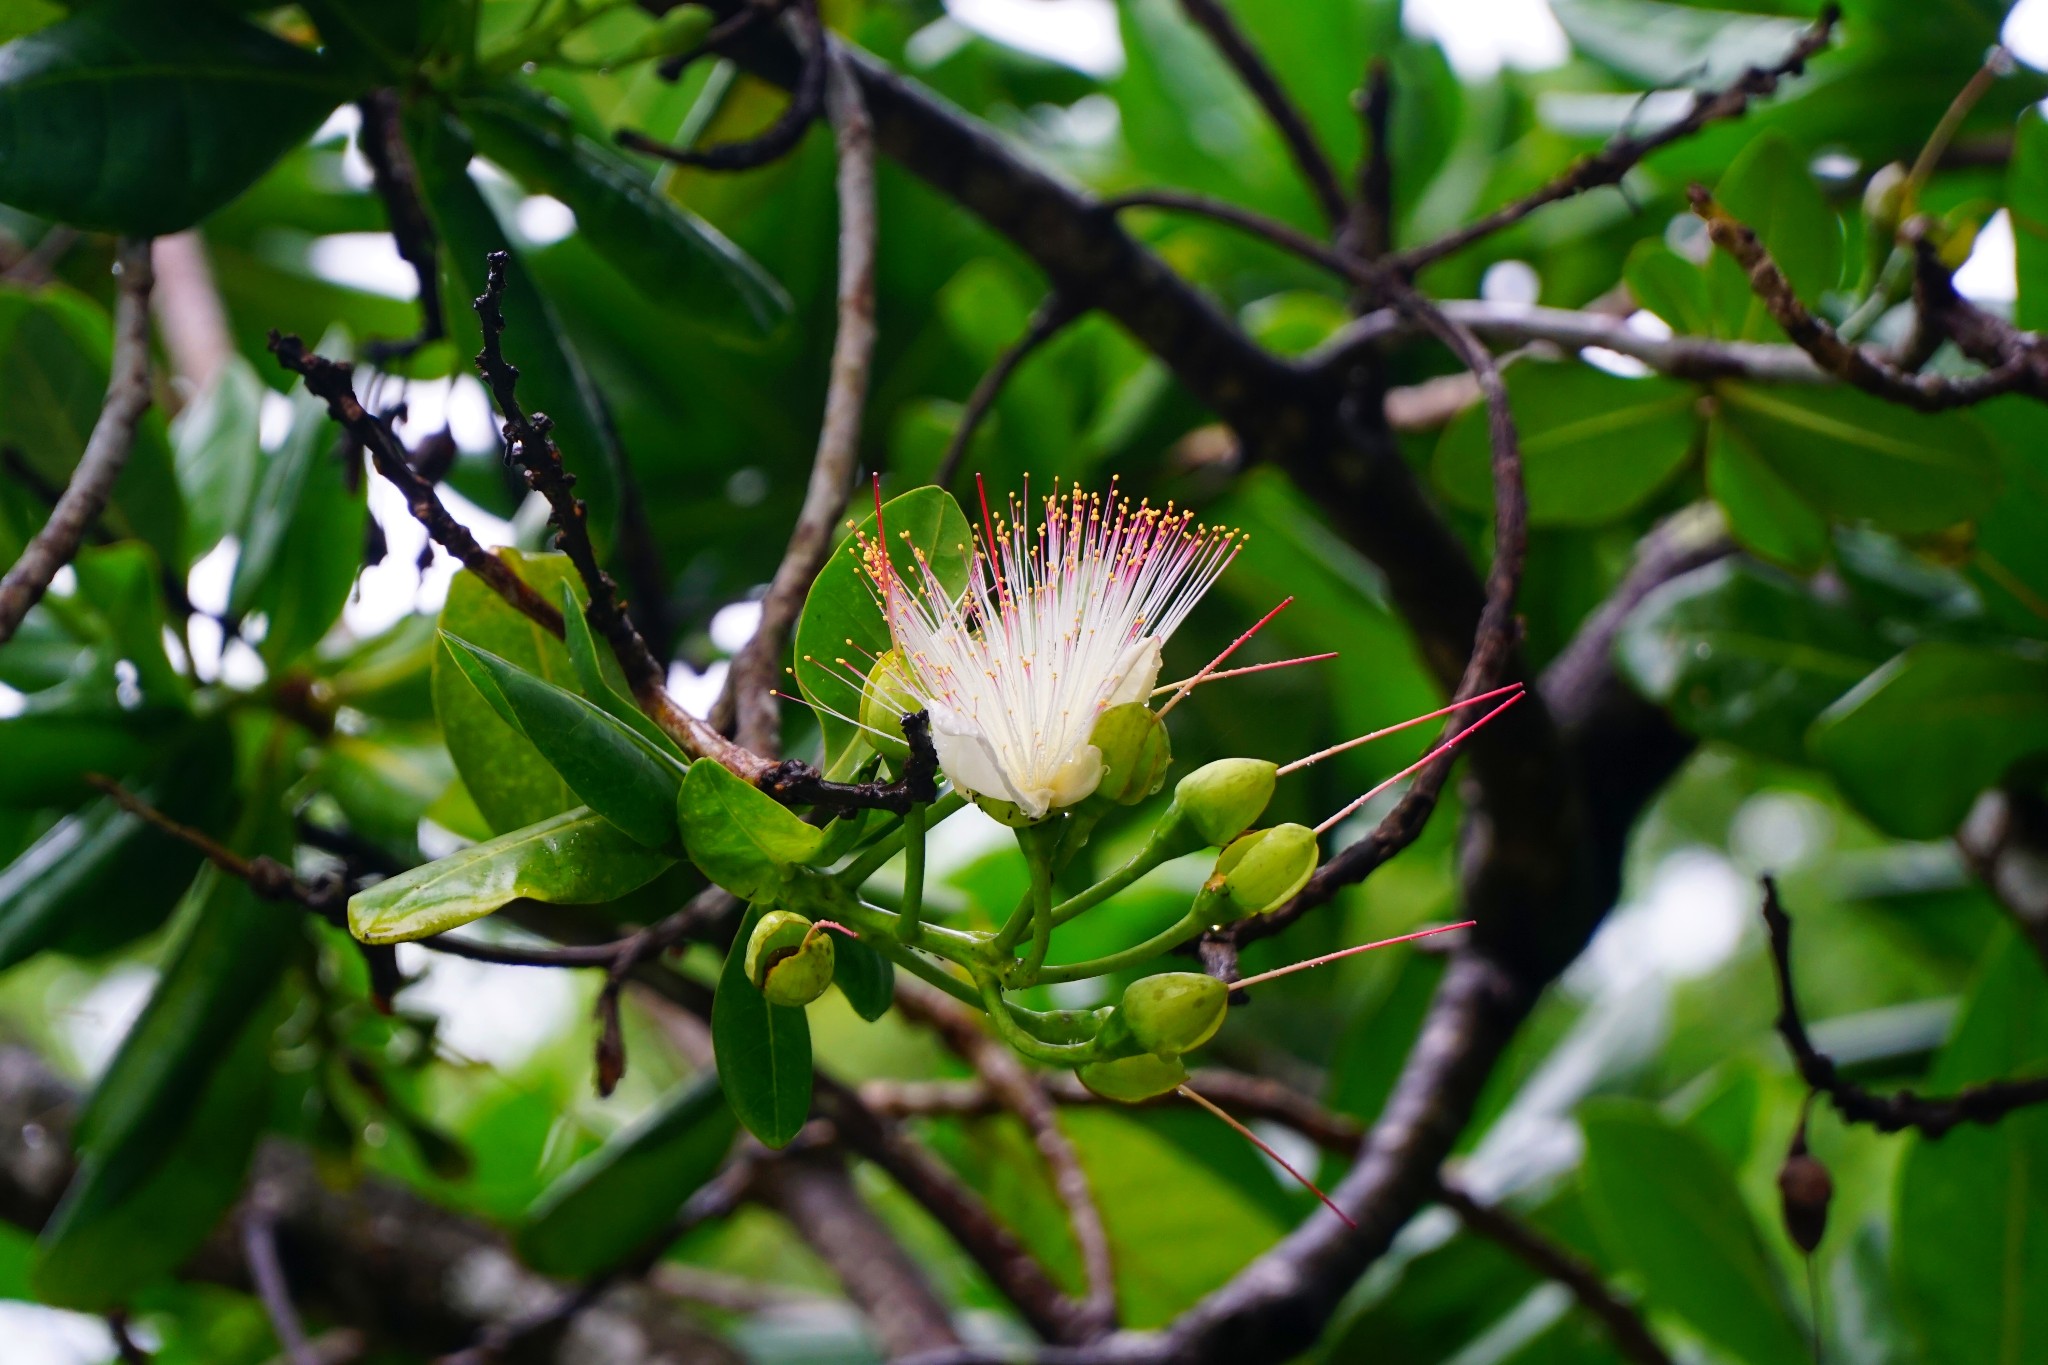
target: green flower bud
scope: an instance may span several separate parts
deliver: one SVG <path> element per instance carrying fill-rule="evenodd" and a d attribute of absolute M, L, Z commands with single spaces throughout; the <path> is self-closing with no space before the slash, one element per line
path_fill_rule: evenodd
<path fill-rule="evenodd" d="M 1863 200 L 1863 210 L 1867 228 L 1871 235 L 1873 246 L 1881 241 L 1885 249 L 1890 249 L 1899 225 L 1912 209 L 1912 188 L 1908 170 L 1903 163 L 1895 162 L 1882 167 L 1872 174 L 1866 185 Z"/>
<path fill-rule="evenodd" d="M 1202 973 L 1172 972 L 1145 977 L 1131 984 L 1123 994 L 1120 1012 L 1133 1038 L 1144 1050 L 1161 1058 L 1177 1057 L 1206 1043 L 1218 1031 L 1227 1010 L 1229 989 L 1223 982 Z"/>
<path fill-rule="evenodd" d="M 1147 1053 L 1116 1060 L 1091 1063 L 1078 1069 L 1077 1076 L 1089 1090 L 1105 1099 L 1121 1103 L 1139 1103 L 1170 1092 L 1186 1081 L 1188 1075 L 1185 1065 L 1176 1058 L 1163 1058 Z"/>
<path fill-rule="evenodd" d="M 831 933 L 814 925 L 808 918 L 790 911 L 773 911 L 761 917 L 748 941 L 744 961 L 747 976 L 773 1004 L 801 1007 L 819 998 L 833 981 L 835 954 Z"/>
<path fill-rule="evenodd" d="M 1177 784 L 1173 804 L 1209 845 L 1225 846 L 1248 828 L 1263 813 L 1276 788 L 1277 766 L 1267 761 L 1246 758 L 1220 759 L 1195 770 Z"/>
<path fill-rule="evenodd" d="M 1135 805 L 1159 791 L 1172 758 L 1165 728 L 1148 705 L 1142 702 L 1134 702 L 1107 708 L 1098 719 L 1089 740 L 1102 752 L 1104 770 L 1093 797 L 1125 805 Z"/>
<path fill-rule="evenodd" d="M 897 651 L 889 650 L 879 656 L 863 690 L 859 714 L 860 723 L 872 730 L 864 736 L 873 748 L 894 762 L 903 762 L 910 754 L 901 723 L 902 717 L 925 709 L 924 704 L 911 691 Z"/>
<path fill-rule="evenodd" d="M 1219 879 L 1225 898 L 1242 914 L 1256 914 L 1271 910 L 1294 896 L 1310 878 L 1319 864 L 1320 850 L 1316 832 L 1304 826 L 1290 823 L 1251 832 L 1232 842 L 1220 855 L 1212 882 Z"/>

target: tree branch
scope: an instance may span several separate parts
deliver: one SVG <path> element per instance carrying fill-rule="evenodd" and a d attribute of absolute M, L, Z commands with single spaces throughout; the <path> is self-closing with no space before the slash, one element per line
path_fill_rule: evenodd
<path fill-rule="evenodd" d="M 1783 59 L 1770 67 L 1749 67 L 1732 84 L 1718 91 L 1696 91 L 1689 112 L 1650 134 L 1621 135 L 1533 193 L 1429 243 L 1386 257 L 1388 266 L 1407 276 L 1527 217 L 1546 206 L 1602 186 L 1618 185 L 1630 169 L 1663 147 L 1697 133 L 1711 123 L 1742 116 L 1754 100 L 1772 95 L 1785 79 L 1803 74 L 1806 62 L 1826 48 L 1841 14 L 1838 6 L 1831 3 L 1822 9 L 1814 24 Z"/>
<path fill-rule="evenodd" d="M 2048 1102 L 2048 1076 L 1970 1086 L 1947 1097 L 1926 1097 L 1908 1089 L 1884 1097 L 1842 1078 L 1833 1060 L 1813 1047 L 1797 1004 L 1791 966 L 1791 923 L 1781 907 L 1773 878 L 1764 876 L 1762 912 L 1769 933 L 1781 1007 L 1776 1024 L 1802 1078 L 1812 1090 L 1825 1095 L 1845 1121 L 1870 1125 L 1887 1134 L 1911 1127 L 1929 1138 L 1938 1138 L 1960 1123 L 1995 1124 L 2017 1109 Z"/>
<path fill-rule="evenodd" d="M 1206 34 L 1271 119 L 1331 227 L 1340 228 L 1347 222 L 1350 210 L 1335 171 L 1304 117 L 1219 0 L 1181 0 L 1181 8 Z"/>
<path fill-rule="evenodd" d="M 1080 310 L 1070 307 L 1057 292 L 1044 299 L 1032 315 L 1023 334 L 1005 349 L 977 382 L 961 412 L 960 418 L 932 477 L 932 483 L 943 489 L 951 487 L 973 438 L 1008 381 L 1025 359 L 1080 315 Z"/>
<path fill-rule="evenodd" d="M 764 597 L 759 625 L 735 658 L 711 722 L 721 728 L 735 719 L 737 742 L 760 754 L 780 752 L 779 704 L 772 691 L 783 650 L 813 580 L 831 552 L 853 486 L 875 337 L 874 277 L 877 235 L 872 128 L 857 85 L 843 56 L 819 45 L 827 72 L 825 100 L 838 151 L 837 193 L 840 217 L 837 324 L 823 418 L 805 498 L 788 545 Z"/>
<path fill-rule="evenodd" d="M 118 291 L 115 306 L 113 351 L 106 398 L 66 489 L 47 520 L 0 581 L 0 645 L 11 639 L 32 607 L 41 599 L 57 572 L 75 557 L 87 532 L 107 504 L 113 485 L 128 461 L 138 424 L 151 402 L 149 356 L 149 298 L 153 279 L 148 238 L 123 238 L 117 256 Z"/>
<path fill-rule="evenodd" d="M 385 208 L 387 223 L 399 256 L 412 268 L 417 282 L 421 319 L 418 332 L 409 340 L 368 342 L 364 353 L 378 366 L 411 354 L 446 335 L 446 324 L 440 289 L 436 234 L 421 193 L 417 168 L 404 136 L 399 98 L 393 89 L 373 90 L 357 102 L 361 120 L 359 144 L 372 173 L 372 186 Z"/>
<path fill-rule="evenodd" d="M 674 147 L 629 129 L 616 135 L 621 146 L 678 164 L 716 171 L 745 171 L 768 165 L 791 152 L 825 107 L 831 61 L 815 0 L 796 0 L 790 7 L 790 26 L 802 35 L 805 58 L 789 104 L 775 122 L 753 139 L 703 148 Z M 751 26 L 737 22 L 742 16 L 736 15 L 722 37 L 734 38 Z M 664 66 L 664 74 L 671 79 L 680 72 L 680 65 L 672 71 Z"/>

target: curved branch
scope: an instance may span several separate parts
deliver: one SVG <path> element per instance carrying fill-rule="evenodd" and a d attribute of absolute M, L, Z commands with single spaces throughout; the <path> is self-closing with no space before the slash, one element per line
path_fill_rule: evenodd
<path fill-rule="evenodd" d="M 1022 362 L 1082 313 L 1069 305 L 1057 292 L 1043 300 L 1030 319 L 1025 330 L 996 360 L 977 382 L 964 407 L 954 431 L 931 479 L 939 488 L 950 488 L 973 438 L 1000 393 Z"/>
<path fill-rule="evenodd" d="M 127 463 L 138 425 L 151 402 L 149 356 L 149 296 L 153 281 L 149 238 L 124 238 L 117 254 L 118 293 L 115 306 L 113 352 L 105 401 L 68 484 L 48 518 L 0 582 L 0 645 L 12 638 L 30 609 L 43 597 L 56 573 L 75 557 L 89 528 L 106 507 L 113 485 Z"/>
<path fill-rule="evenodd" d="M 804 64 L 788 105 L 774 123 L 755 138 L 703 148 L 674 147 L 632 130 L 621 130 L 616 137 L 621 146 L 680 165 L 725 172 L 744 171 L 768 165 L 793 151 L 826 105 L 832 62 L 815 0 L 799 0 L 792 8 L 790 24 L 802 33 L 805 46 Z M 720 42 L 739 36 L 753 25 L 747 15 L 760 12 L 754 8 L 731 17 L 715 31 Z M 681 71 L 681 64 L 663 67 L 663 74 L 671 79 Z"/>

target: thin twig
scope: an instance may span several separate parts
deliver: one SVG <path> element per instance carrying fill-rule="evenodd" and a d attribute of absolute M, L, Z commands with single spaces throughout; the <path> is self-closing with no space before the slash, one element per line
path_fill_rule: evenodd
<path fill-rule="evenodd" d="M 790 25 L 802 35 L 803 64 L 789 103 L 777 120 L 755 138 L 703 148 L 675 147 L 633 130 L 621 130 L 616 137 L 621 146 L 678 164 L 716 171 L 745 171 L 768 165 L 791 152 L 825 107 L 828 81 L 829 50 L 815 0 L 798 0 L 790 9 Z"/>
<path fill-rule="evenodd" d="M 1050 295 L 1034 311 L 1023 334 L 1006 348 L 977 382 L 961 412 L 959 420 L 932 477 L 932 483 L 941 488 L 951 487 L 973 438 L 1006 384 L 1023 361 L 1083 311 L 1068 305 L 1058 293 Z"/>
<path fill-rule="evenodd" d="M 387 224 L 400 257 L 411 267 L 416 277 L 421 314 L 419 330 L 409 340 L 369 342 L 364 349 L 368 358 L 379 365 L 407 356 L 447 335 L 437 259 L 438 240 L 421 191 L 418 171 L 403 132 L 399 98 L 394 89 L 374 89 L 357 102 L 361 120 L 358 143 L 372 173 L 372 186 L 385 208 Z"/>
<path fill-rule="evenodd" d="M 1844 1121 L 1870 1125 L 1885 1133 L 1912 1128 L 1930 1138 L 1939 1138 L 1960 1123 L 1995 1124 L 2017 1109 L 2048 1102 L 2048 1076 L 1975 1085 L 1944 1097 L 1927 1097 L 1906 1088 L 1884 1097 L 1842 1078 L 1833 1060 L 1813 1047 L 1797 1003 L 1791 965 L 1791 923 L 1781 907 L 1774 878 L 1762 877 L 1762 914 L 1769 932 L 1772 960 L 1776 971 L 1780 1008 L 1776 1024 L 1802 1078 L 1811 1089 L 1827 1096 Z"/>
<path fill-rule="evenodd" d="M 1344 226 L 1350 213 L 1337 174 L 1302 114 L 1219 0 L 1181 0 L 1182 9 L 1207 35 L 1271 119 L 1315 197 L 1324 217 L 1334 229 Z"/>
<path fill-rule="evenodd" d="M 1827 47 L 1840 16 L 1839 6 L 1830 3 L 1785 57 L 1769 67 L 1750 67 L 1723 90 L 1696 92 L 1688 113 L 1649 134 L 1622 134 L 1534 192 L 1432 242 L 1386 257 L 1389 266 L 1407 276 L 1523 219 L 1545 206 L 1601 186 L 1618 185 L 1628 171 L 1659 149 L 1697 133 L 1711 123 L 1742 116 L 1754 100 L 1772 95 L 1784 80 L 1802 74 L 1808 61 Z"/>
<path fill-rule="evenodd" d="M 151 401 L 149 355 L 149 296 L 153 280 L 149 238 L 123 238 L 117 256 L 118 293 L 115 306 L 113 351 L 106 398 L 66 489 L 48 519 L 0 581 L 0 645 L 12 638 L 30 609 L 41 599 L 58 571 L 75 557 L 89 528 L 105 508 L 115 482 L 127 462 L 139 424 Z"/>
<path fill-rule="evenodd" d="M 1358 170 L 1358 187 L 1342 244 L 1347 253 L 1374 260 L 1392 250 L 1394 230 L 1391 135 L 1392 81 L 1385 58 L 1376 56 L 1368 70 L 1366 84 L 1358 99 L 1365 144 Z"/>
<path fill-rule="evenodd" d="M 856 81 L 844 56 L 825 48 L 827 110 L 835 135 L 838 159 L 836 183 L 840 220 L 836 331 L 822 423 L 805 498 L 787 547 L 764 597 L 758 628 L 735 658 L 711 722 L 721 728 L 735 719 L 737 741 L 755 752 L 772 756 L 780 750 L 780 715 L 773 687 L 782 652 L 811 584 L 831 551 L 853 487 L 875 338 L 874 279 L 877 234 L 872 127 Z"/>
<path fill-rule="evenodd" d="M 252 1281 L 284 1356 L 291 1365 L 317 1365 L 318 1358 L 313 1352 L 291 1294 L 278 1246 L 275 1214 L 264 1204 L 265 1193 L 260 1184 L 240 1222 L 244 1259 Z"/>
<path fill-rule="evenodd" d="M 134 1339 L 129 1330 L 129 1320 L 125 1312 L 109 1312 L 105 1319 L 119 1357 L 124 1365 L 150 1365 L 151 1357 Z"/>
<path fill-rule="evenodd" d="M 1458 1216 L 1472 1232 L 1503 1247 L 1541 1275 L 1564 1285 L 1583 1308 L 1603 1324 L 1618 1354 L 1639 1365 L 1672 1365 L 1672 1358 L 1650 1332 L 1640 1312 L 1610 1289 L 1595 1266 L 1498 1208 L 1480 1202 L 1448 1178 L 1441 1181 L 1438 1199 Z"/>
<path fill-rule="evenodd" d="M 1702 187 L 1695 185 L 1689 193 L 1693 211 L 1705 222 L 1710 238 L 1744 270 L 1752 290 L 1787 336 L 1825 371 L 1854 386 L 1886 400 L 1928 413 L 1975 404 L 2016 390 L 2044 394 L 2042 369 L 2030 358 L 2031 346 L 2018 349 L 1982 374 L 1959 378 L 1907 371 L 1873 348 L 1844 341 L 1831 325 L 1809 312 L 1754 231 L 1725 212 Z"/>

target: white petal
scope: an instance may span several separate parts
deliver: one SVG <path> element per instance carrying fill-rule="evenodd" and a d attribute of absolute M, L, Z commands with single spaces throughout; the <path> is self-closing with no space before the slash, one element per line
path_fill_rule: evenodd
<path fill-rule="evenodd" d="M 1032 819 L 1045 813 L 1047 805 L 1042 795 L 1033 810 L 1033 803 L 1013 786 L 985 735 L 972 721 L 940 703 L 932 702 L 928 707 L 932 723 L 934 747 L 942 769 L 955 786 L 968 793 L 1014 802 Z"/>
<path fill-rule="evenodd" d="M 1112 670 L 1113 682 L 1105 706 L 1113 706 L 1147 699 L 1156 687 L 1162 667 L 1161 645 L 1157 637 L 1147 636 L 1132 642 L 1119 656 Z"/>
<path fill-rule="evenodd" d="M 1062 808 L 1076 804 L 1091 795 L 1099 784 L 1104 772 L 1104 764 L 1101 750 L 1093 744 L 1084 744 L 1065 760 L 1053 773 L 1049 790 L 1049 808 Z"/>

